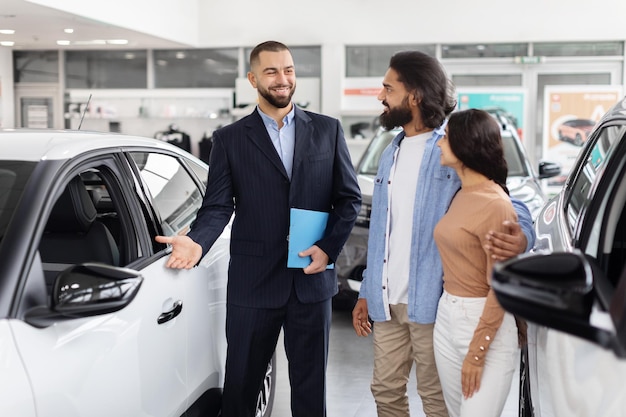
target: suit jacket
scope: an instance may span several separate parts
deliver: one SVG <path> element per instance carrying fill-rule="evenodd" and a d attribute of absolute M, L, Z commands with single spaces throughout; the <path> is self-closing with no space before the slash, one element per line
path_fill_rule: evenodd
<path fill-rule="evenodd" d="M 287 269 L 289 218 L 290 207 L 329 212 L 328 224 L 323 238 L 316 243 L 329 257 L 332 263 L 336 260 L 354 225 L 361 203 L 361 194 L 340 123 L 333 118 L 295 108 L 295 148 L 291 182 L 257 110 L 238 121 L 214 132 L 207 189 L 202 205 L 188 235 L 202 246 L 204 255 L 222 232 L 234 212 L 230 245 L 231 255 L 227 295 L 228 302 L 243 306 L 263 308 L 275 308 L 285 305 L 294 285 L 299 301 L 308 303 L 326 300 L 337 293 L 336 271 L 329 270 L 313 275 L 305 275 L 301 269 Z"/>

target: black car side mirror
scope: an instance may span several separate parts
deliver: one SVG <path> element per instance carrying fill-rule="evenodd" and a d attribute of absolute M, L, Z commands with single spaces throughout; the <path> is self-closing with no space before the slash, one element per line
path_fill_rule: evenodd
<path fill-rule="evenodd" d="M 539 163 L 539 179 L 542 179 L 554 177 L 561 173 L 561 168 L 559 164 L 553 162 L 541 161 Z"/>
<path fill-rule="evenodd" d="M 50 303 L 50 307 L 35 307 L 26 313 L 25 321 L 36 327 L 46 327 L 57 321 L 109 313 L 122 309 L 132 301 L 137 293 L 144 278 L 135 270 L 95 263 L 85 263 L 72 266 L 61 272 L 54 281 Z"/>
<path fill-rule="evenodd" d="M 597 312 L 592 313 L 592 309 L 597 296 L 597 289 L 594 281 L 606 279 L 598 268 L 594 267 L 583 253 L 575 249 L 574 253 L 524 254 L 494 266 L 492 285 L 498 300 L 504 309 L 530 322 L 549 327 L 593 342 L 603 347 L 611 349 L 620 357 L 626 357 L 626 348 L 625 339 L 616 334 L 615 329 L 610 326 L 597 327 L 592 320 L 592 314 L 604 314 L 607 318 L 609 313 Z M 615 323 L 616 316 L 611 314 L 613 323 Z M 622 316 L 619 321 L 624 321 Z"/>

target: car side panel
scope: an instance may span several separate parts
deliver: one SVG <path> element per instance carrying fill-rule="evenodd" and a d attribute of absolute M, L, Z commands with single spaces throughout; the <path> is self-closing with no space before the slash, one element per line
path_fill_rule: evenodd
<path fill-rule="evenodd" d="M 46 328 L 35 328 L 23 322 L 14 322 L 15 339 L 31 380 L 39 417 L 73 417 L 148 416 L 179 417 L 186 408 L 186 336 L 188 329 L 184 306 L 181 314 L 168 322 L 158 325 L 157 317 L 172 308 L 175 301 L 184 300 L 186 281 L 185 274 L 166 271 L 164 264 L 166 258 L 162 258 L 141 271 L 144 280 L 134 300 L 125 308 L 115 313 L 58 322 Z"/>
<path fill-rule="evenodd" d="M 539 379 L 546 378 L 545 384 L 540 385 L 539 390 L 542 399 L 540 403 L 541 417 L 552 416 L 562 417 L 581 416 L 626 416 L 626 386 L 623 379 L 626 374 L 626 361 L 616 361 L 614 353 L 610 350 L 601 348 L 587 341 L 553 330 L 546 330 L 545 335 L 545 342 L 540 343 L 544 350 L 545 368 Z"/>
<path fill-rule="evenodd" d="M 187 316 L 189 328 L 187 358 L 189 397 L 191 402 L 198 398 L 208 390 L 223 387 L 225 369 L 226 345 L 225 325 L 226 317 L 226 289 L 229 263 L 230 259 L 229 248 L 230 225 L 228 225 L 222 235 L 215 243 L 196 268 L 185 271 L 186 290 L 185 297 L 187 308 L 183 311 Z"/>
<path fill-rule="evenodd" d="M 18 351 L 14 343 L 14 338 L 12 332 L 12 322 L 8 320 L 0 320 L 0 394 L 2 392 L 0 404 L 0 416 L 9 416 L 32 417 L 36 416 L 33 398 L 29 382 Z M 4 395 L 4 393 L 11 393 L 11 395 Z"/>

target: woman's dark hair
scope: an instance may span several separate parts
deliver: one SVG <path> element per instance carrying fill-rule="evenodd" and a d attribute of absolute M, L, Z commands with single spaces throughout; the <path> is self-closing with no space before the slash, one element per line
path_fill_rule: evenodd
<path fill-rule="evenodd" d="M 438 60 L 420 51 L 404 51 L 394 54 L 391 58 L 389 67 L 395 71 L 408 92 L 413 93 L 420 101 L 420 109 L 423 122 L 425 126 L 433 129 L 439 127 L 445 119 L 456 107 L 456 102 L 453 83 L 448 79 L 442 66 Z"/>
<path fill-rule="evenodd" d="M 467 167 L 484 175 L 498 184 L 508 193 L 506 181 L 508 171 L 503 149 L 500 127 L 496 120 L 488 113 L 482 110 L 474 109 L 469 109 L 452 113 L 449 118 L 447 135 L 450 148 L 456 157 Z"/>

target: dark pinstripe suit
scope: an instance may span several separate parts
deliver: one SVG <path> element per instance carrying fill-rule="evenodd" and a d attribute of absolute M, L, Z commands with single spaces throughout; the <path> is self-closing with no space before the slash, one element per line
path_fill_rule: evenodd
<path fill-rule="evenodd" d="M 334 262 L 353 228 L 360 205 L 360 192 L 340 124 L 336 119 L 295 108 L 296 141 L 291 182 L 257 111 L 242 119 L 215 132 L 210 162 L 210 171 L 206 197 L 188 236 L 202 245 L 205 254 L 217 238 L 235 210 L 231 239 L 231 259 L 228 284 L 227 337 L 229 343 L 224 398 L 224 417 L 253 415 L 241 409 L 252 406 L 267 364 L 274 350 L 281 326 L 285 329 L 285 346 L 289 362 L 292 391 L 292 408 L 294 415 L 324 415 L 325 368 L 327 353 L 331 298 L 337 292 L 336 271 L 330 270 L 314 275 L 305 275 L 301 269 L 286 268 L 290 207 L 330 212 L 329 220 L 325 235 L 317 244 Z"/>

